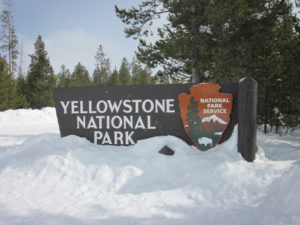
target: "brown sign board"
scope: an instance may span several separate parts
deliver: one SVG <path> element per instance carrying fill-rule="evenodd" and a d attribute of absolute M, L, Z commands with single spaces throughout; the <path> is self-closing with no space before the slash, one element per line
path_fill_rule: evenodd
<path fill-rule="evenodd" d="M 54 88 L 53 93 L 61 136 L 74 135 L 86 138 L 93 143 L 103 145 L 133 145 L 139 140 L 157 136 L 163 136 L 170 135 L 175 136 L 183 140 L 189 144 L 194 144 L 194 142 L 186 131 L 185 123 L 182 119 L 182 114 L 180 111 L 179 96 L 189 96 L 193 91 L 197 85 L 189 84 L 174 84 L 170 85 L 154 85 L 120 86 L 86 87 L 58 88 Z M 238 122 L 238 103 L 239 83 L 225 83 L 209 84 L 215 87 L 214 98 L 218 98 L 225 94 L 231 103 L 223 102 L 221 108 L 216 105 L 214 110 L 226 108 L 230 113 L 219 117 L 227 124 L 223 128 L 222 133 L 219 137 L 218 144 L 226 141 L 231 135 L 234 127 Z M 208 110 L 213 109 L 211 105 L 209 108 L 206 101 L 199 104 Z M 205 98 L 201 95 L 196 98 Z M 212 113 L 208 113 L 207 116 L 212 116 Z M 207 91 L 200 90 L 204 94 Z"/>

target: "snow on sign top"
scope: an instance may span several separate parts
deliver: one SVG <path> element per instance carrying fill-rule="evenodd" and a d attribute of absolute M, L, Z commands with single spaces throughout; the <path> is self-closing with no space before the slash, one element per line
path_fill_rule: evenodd
<path fill-rule="evenodd" d="M 219 143 L 230 121 L 230 116 L 232 108 L 232 102 L 233 98 L 232 94 L 228 94 L 220 93 L 221 86 L 219 84 L 211 83 L 205 83 L 201 84 L 195 85 L 190 88 L 190 94 L 180 94 L 178 98 L 180 107 L 181 118 L 186 132 L 190 137 L 194 143 L 199 149 L 204 151 L 214 147 Z"/>

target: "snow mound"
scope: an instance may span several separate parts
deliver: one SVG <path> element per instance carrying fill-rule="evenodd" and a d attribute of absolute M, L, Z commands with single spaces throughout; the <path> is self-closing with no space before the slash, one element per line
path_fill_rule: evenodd
<path fill-rule="evenodd" d="M 0 136 L 0 220 L 0 224 L 21 225 L 39 224 L 112 225 L 147 225 L 151 224 L 194 225 L 204 224 L 209 225 L 229 224 L 234 225 L 258 225 L 281 224 L 294 225 L 299 224 L 300 218 L 300 146 L 293 142 L 296 137 L 280 140 L 276 137 L 259 134 L 259 150 L 255 163 L 247 163 L 237 152 L 237 129 L 235 128 L 233 135 L 228 141 L 207 152 L 202 152 L 173 136 L 155 137 L 139 141 L 135 146 L 123 147 L 94 145 L 83 138 L 72 136 L 62 138 L 57 134 L 44 134 L 22 137 L 21 142 L 18 136 Z M 176 153 L 172 157 L 158 153 L 166 145 Z M 1 140 L 10 143 L 1 145 Z M 272 152 L 280 151 L 275 157 Z M 36 126 L 43 126 L 45 130 L 49 124 Z M 273 160 L 268 156 L 274 156 Z"/>
<path fill-rule="evenodd" d="M 27 125 L 44 124 L 51 123 L 56 120 L 56 115 L 55 108 L 47 107 L 40 110 L 36 109 L 27 109 L 9 110 L 2 112 L 0 112 L 0 126 L 4 126 L 11 125 L 9 126 L 18 125 Z"/>
<path fill-rule="evenodd" d="M 34 109 L 27 109 L 9 110 L 0 112 L 0 135 L 24 135 L 24 134 L 28 135 L 44 133 L 49 132 L 53 132 L 58 133 L 59 131 L 58 123 L 57 121 L 55 108 L 47 107 L 40 110 Z"/>

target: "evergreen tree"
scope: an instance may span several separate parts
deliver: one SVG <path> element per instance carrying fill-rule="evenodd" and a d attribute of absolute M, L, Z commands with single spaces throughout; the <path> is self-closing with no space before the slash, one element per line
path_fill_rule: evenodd
<path fill-rule="evenodd" d="M 98 49 L 95 57 L 96 61 L 96 67 L 93 73 L 93 83 L 95 86 L 99 86 L 107 84 L 109 77 L 111 73 L 110 68 L 110 61 L 106 56 L 103 50 L 103 48 L 101 44 Z"/>
<path fill-rule="evenodd" d="M 238 0 L 211 1 L 203 0 L 176 1 L 160 0 L 148 0 L 142 2 L 138 7 L 127 10 L 119 9 L 116 5 L 116 13 L 128 27 L 124 30 L 127 36 L 139 39 L 140 43 L 137 53 L 137 58 L 144 63 L 152 67 L 160 65 L 164 69 L 164 73 L 170 75 L 177 81 L 179 76 L 187 77 L 192 74 L 192 82 L 200 82 L 204 80 L 210 80 L 212 76 L 216 79 L 226 77 L 234 79 L 248 75 L 249 61 L 255 61 L 260 60 L 254 57 L 251 48 L 263 40 L 269 40 L 270 35 L 263 34 L 272 34 L 273 25 L 288 5 L 287 1 L 277 0 L 256 0 L 252 1 Z M 169 22 L 162 27 L 157 29 L 159 39 L 153 43 L 145 41 L 152 32 L 150 26 L 165 13 Z"/>
<path fill-rule="evenodd" d="M 295 126 L 294 122 L 296 119 L 294 114 L 295 108 L 294 100 L 297 99 L 297 88 L 295 83 L 299 73 L 299 68 L 297 65 L 300 59 L 296 52 L 292 50 L 296 47 L 300 37 L 296 29 L 299 23 L 292 15 L 292 7 L 282 2 L 273 13 L 265 17 L 261 29 L 255 37 L 255 45 L 247 50 L 260 60 L 253 60 L 248 63 L 247 71 L 254 77 L 259 83 L 258 102 L 258 117 L 259 123 L 264 124 L 264 131 L 267 132 L 267 127 L 275 128 L 274 131 L 279 132 L 281 127 L 291 128 Z"/>
<path fill-rule="evenodd" d="M 15 89 L 15 83 L 13 77 L 11 73 L 9 73 L 8 65 L 5 60 L 4 58 L 0 57 L 0 111 L 6 110 L 11 108 L 15 108 L 15 96 L 16 98 Z"/>
<path fill-rule="evenodd" d="M 131 66 L 132 70 L 132 84 L 138 85 L 139 84 L 151 84 L 153 83 L 153 79 L 152 79 L 150 71 L 145 67 L 146 68 L 142 68 L 141 64 L 139 63 L 135 60 L 134 59 Z"/>
<path fill-rule="evenodd" d="M 158 84 L 170 84 L 170 78 L 167 74 L 160 70 L 156 73 L 156 74 L 154 78 L 155 83 Z"/>
<path fill-rule="evenodd" d="M 7 58 L 8 64 L 8 71 L 11 75 L 16 69 L 16 61 L 18 54 L 17 46 L 18 42 L 18 41 L 13 24 L 12 7 L 12 0 L 7 0 L 3 2 L 6 7 L 6 9 L 2 10 L 1 15 L 1 29 L 0 38 L 1 42 L 0 47 L 2 51 L 4 56 Z"/>
<path fill-rule="evenodd" d="M 116 12 L 123 22 L 130 26 L 125 29 L 125 34 L 139 40 L 140 44 L 138 48 L 137 57 L 140 61 L 151 67 L 161 66 L 164 70 L 164 74 L 168 74 L 176 79 L 179 76 L 188 79 L 190 73 L 194 82 L 204 81 L 203 74 L 211 65 L 211 55 L 214 40 L 211 31 L 211 25 L 209 20 L 212 12 L 209 9 L 214 7 L 215 1 L 198 0 L 182 1 L 152 0 L 148 1 L 143 1 L 138 7 L 127 10 L 120 9 L 116 7 Z M 152 31 L 150 27 L 156 19 L 158 19 L 165 13 L 169 23 L 163 27 L 156 29 L 160 39 L 153 43 L 147 43 L 145 37 L 151 36 Z"/>
<path fill-rule="evenodd" d="M 186 121 L 189 127 L 198 127 L 201 123 L 201 118 L 199 116 L 198 102 L 196 101 L 195 101 L 194 97 L 192 97 L 189 99 L 190 103 L 188 106 L 188 111 L 186 115 L 187 116 L 187 120 Z"/>
<path fill-rule="evenodd" d="M 73 87 L 78 86 L 92 86 L 92 81 L 87 70 L 85 66 L 81 65 L 80 61 L 75 67 L 73 72 L 71 76 L 70 86 Z"/>
<path fill-rule="evenodd" d="M 23 71 L 23 44 L 21 41 L 20 52 L 20 59 L 18 69 L 18 78 L 15 80 L 16 84 L 16 108 L 27 108 L 29 107 L 29 103 L 27 99 L 28 93 L 28 89 L 25 77 Z"/>
<path fill-rule="evenodd" d="M 124 57 L 122 61 L 122 63 L 119 70 L 119 80 L 121 85 L 130 85 L 132 84 L 132 80 L 130 72 L 129 64 L 126 58 Z"/>
<path fill-rule="evenodd" d="M 56 78 L 55 76 L 48 57 L 47 52 L 45 49 L 45 45 L 43 41 L 41 36 L 39 35 L 34 45 L 34 50 L 35 48 L 34 54 L 30 55 L 31 61 L 29 68 L 27 79 L 28 91 L 28 100 L 30 104 L 30 107 L 35 108 L 41 108 L 47 106 L 52 106 L 53 104 L 51 88 L 55 86 L 56 82 Z"/>
<path fill-rule="evenodd" d="M 119 79 L 119 74 L 116 68 L 115 68 L 112 73 L 109 79 L 109 80 L 108 84 L 112 86 L 116 86 L 121 85 L 120 78 Z"/>
<path fill-rule="evenodd" d="M 68 87 L 70 86 L 71 78 L 71 74 L 69 70 L 67 69 L 66 69 L 65 65 L 62 65 L 61 67 L 61 71 L 59 72 L 57 77 L 58 79 L 58 81 L 57 86 L 60 87 Z"/>
<path fill-rule="evenodd" d="M 16 102 L 15 107 L 18 108 L 28 108 L 30 106 L 28 101 L 27 98 L 28 94 L 28 90 L 26 80 L 24 76 L 20 74 L 16 81 L 16 96 L 15 98 Z"/>
<path fill-rule="evenodd" d="M 107 79 L 104 79 L 103 74 L 102 75 L 99 67 L 96 67 L 93 73 L 92 77 L 93 81 L 93 85 L 96 86 L 101 86 L 107 83 Z"/>
<path fill-rule="evenodd" d="M 124 30 L 128 37 L 132 37 L 140 41 L 136 57 L 142 62 L 152 67 L 161 66 L 163 70 L 157 78 L 163 78 L 166 74 L 174 81 L 183 80 L 191 75 L 191 82 L 212 81 L 236 81 L 245 76 L 251 76 L 257 80 L 259 84 L 258 96 L 259 100 L 258 115 L 259 123 L 278 127 L 283 125 L 290 126 L 293 120 L 299 122 L 295 113 L 299 112 L 292 101 L 299 98 L 297 84 L 299 73 L 298 63 L 300 59 L 298 51 L 299 36 L 299 20 L 292 15 L 291 5 L 289 1 L 277 0 L 255 0 L 251 1 L 239 0 L 210 1 L 204 0 L 174 1 L 162 0 L 144 0 L 138 7 L 127 10 L 116 8 L 116 13 L 128 27 Z M 148 42 L 147 38 L 151 33 L 151 25 L 165 13 L 168 23 L 157 29 L 159 39 L 154 42 Z M 280 113 L 275 113 L 274 108 L 276 107 Z M 288 96 L 288 100 L 283 96 Z"/>

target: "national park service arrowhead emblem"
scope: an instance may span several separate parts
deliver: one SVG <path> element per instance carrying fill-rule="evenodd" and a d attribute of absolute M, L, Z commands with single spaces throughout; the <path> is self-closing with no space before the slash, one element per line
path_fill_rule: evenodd
<path fill-rule="evenodd" d="M 220 93 L 221 86 L 219 84 L 211 83 L 205 83 L 201 84 L 195 85 L 190 88 L 190 94 L 181 93 L 178 97 L 181 116 L 185 131 L 189 135 L 193 142 L 200 150 L 205 151 L 216 146 L 220 141 L 230 121 L 230 116 L 232 108 L 232 102 L 233 98 L 231 94 Z"/>

